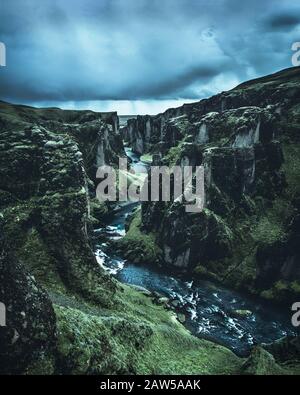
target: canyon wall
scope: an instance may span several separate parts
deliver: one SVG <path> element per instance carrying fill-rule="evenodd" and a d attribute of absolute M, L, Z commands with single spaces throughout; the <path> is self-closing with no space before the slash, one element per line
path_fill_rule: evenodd
<path fill-rule="evenodd" d="M 205 171 L 205 209 L 200 213 L 186 213 L 184 204 L 177 201 L 168 203 L 157 202 L 143 203 L 141 215 L 143 233 L 153 233 L 162 254 L 157 258 L 164 265 L 216 279 L 233 286 L 279 302 L 292 302 L 300 295 L 299 246 L 299 232 L 300 164 L 299 160 L 300 110 L 300 68 L 292 68 L 273 75 L 245 83 L 232 90 L 194 104 L 185 105 L 177 109 L 171 109 L 154 117 L 144 116 L 129 121 L 124 133 L 127 140 L 138 154 L 151 152 L 161 165 L 199 166 L 203 164 Z"/>
<path fill-rule="evenodd" d="M 75 293 L 94 300 L 103 305 L 109 304 L 116 287 L 113 280 L 98 268 L 89 240 L 88 231 L 92 218 L 90 193 L 94 188 L 91 178 L 95 176 L 97 166 L 101 164 L 113 164 L 120 155 L 124 155 L 123 148 L 118 129 L 118 119 L 116 114 L 99 114 L 88 112 L 63 111 L 58 109 L 39 110 L 24 106 L 15 106 L 1 102 L 0 107 L 0 166 L 1 170 L 0 187 L 1 233 L 0 298 L 7 308 L 8 324 L 5 335 L 1 339 L 1 367 L 10 372 L 19 371 L 35 358 L 49 361 L 55 340 L 55 315 L 49 296 L 42 287 L 46 287 L 54 292 L 58 289 L 68 289 Z"/>

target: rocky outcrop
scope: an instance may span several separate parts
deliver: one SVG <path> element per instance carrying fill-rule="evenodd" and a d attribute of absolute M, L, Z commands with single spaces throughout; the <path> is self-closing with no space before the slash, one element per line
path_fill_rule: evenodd
<path fill-rule="evenodd" d="M 299 240 L 298 212 L 300 164 L 298 158 L 299 150 L 300 68 L 292 68 L 270 76 L 243 84 L 232 90 L 202 101 L 160 114 L 155 117 L 142 117 L 128 122 L 126 137 L 138 153 L 152 152 L 158 165 L 203 166 L 205 173 L 205 209 L 199 214 L 185 213 L 185 203 L 143 203 L 141 229 L 156 236 L 157 243 L 163 253 L 162 263 L 215 278 L 237 288 L 243 288 L 269 299 L 275 299 L 279 302 L 290 302 L 300 295 L 300 277 L 297 263 L 299 259 Z M 137 148 L 137 135 L 139 139 Z"/>
<path fill-rule="evenodd" d="M 263 345 L 264 349 L 273 355 L 277 363 L 285 363 L 288 361 L 296 363 L 299 359 L 300 351 L 300 338 L 296 336 L 292 337 L 285 337 L 278 340 L 272 343 Z"/>
<path fill-rule="evenodd" d="M 299 337 L 295 336 L 296 337 L 285 337 L 272 343 L 254 347 L 250 355 L 242 365 L 240 373 L 244 375 L 289 375 L 291 374 L 298 375 L 300 367 L 299 362 L 299 352 L 300 350 Z"/>
<path fill-rule="evenodd" d="M 273 356 L 261 347 L 257 347 L 253 349 L 253 350 L 249 358 L 245 362 L 242 367 L 241 372 L 244 375 L 287 375 L 288 371 L 284 369 L 284 368 L 277 364 Z"/>
<path fill-rule="evenodd" d="M 1 222 L 0 259 L 0 301 L 4 303 L 6 316 L 6 326 L 0 327 L 0 372 L 3 374 L 12 374 L 24 371 L 30 366 L 35 364 L 39 364 L 42 372 L 54 373 L 54 354 L 56 334 L 56 323 L 55 316 L 52 304 L 46 292 L 40 287 L 31 273 L 24 268 L 14 255 L 7 247 L 3 235 L 3 225 Z"/>
<path fill-rule="evenodd" d="M 8 235 L 6 243 L 11 243 L 11 247 L 23 254 L 22 258 L 30 264 L 30 253 L 24 258 L 24 245 L 29 249 L 33 246 L 42 250 L 47 248 L 56 271 L 63 283 L 83 293 L 93 293 L 96 297 L 101 299 L 101 292 L 96 291 L 94 279 L 94 275 L 98 276 L 98 269 L 89 243 L 87 234 L 90 217 L 89 204 L 89 181 L 85 168 L 85 163 L 91 162 L 89 157 L 84 158 L 74 135 L 79 134 L 76 124 L 72 133 L 50 131 L 44 127 L 36 124 L 30 125 L 28 120 L 24 123 L 25 116 L 13 120 L 19 123 L 12 128 L 2 126 L 0 140 L 0 146 L 1 154 L 0 165 L 3 176 L 0 182 L 1 195 L 7 198 L 1 200 L 1 208 L 4 219 L 4 234 Z M 81 265 L 84 258 L 86 265 Z M 18 235 L 17 240 L 12 234 Z M 94 158 L 95 164 L 98 159 Z"/>
<path fill-rule="evenodd" d="M 13 130 L 19 130 L 34 126 L 38 126 L 45 129 L 55 135 L 69 137 L 77 144 L 78 156 L 82 156 L 86 172 L 91 180 L 95 181 L 97 168 L 103 165 L 118 165 L 118 158 L 125 155 L 122 139 L 119 130 L 119 122 L 117 113 L 98 113 L 90 111 L 83 111 L 61 110 L 57 108 L 41 109 L 40 110 L 25 106 L 13 106 L 7 103 L 0 102 L 0 111 L 1 115 L 0 124 L 1 129 L 8 131 Z M 47 147 L 55 146 L 55 141 L 49 140 Z M 58 138 L 57 144 L 57 148 L 63 145 L 63 141 Z"/>

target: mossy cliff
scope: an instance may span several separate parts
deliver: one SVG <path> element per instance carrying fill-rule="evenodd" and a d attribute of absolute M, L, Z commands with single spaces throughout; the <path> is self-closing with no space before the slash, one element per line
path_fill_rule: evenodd
<path fill-rule="evenodd" d="M 300 235 L 300 205 L 300 155 L 300 67 L 285 70 L 273 75 L 245 83 L 232 90 L 198 102 L 167 111 L 154 117 L 147 116 L 129 120 L 123 134 L 138 153 L 152 153 L 157 165 L 204 166 L 205 174 L 205 209 L 200 213 L 186 213 L 184 203 L 175 202 L 165 203 L 152 202 L 143 204 L 139 237 L 150 234 L 157 246 L 156 251 L 162 252 L 161 265 L 175 266 L 181 270 L 215 279 L 235 288 L 242 289 L 280 303 L 291 303 L 300 298 Z"/>
<path fill-rule="evenodd" d="M 162 306 L 155 305 L 150 297 L 127 286 L 123 286 L 114 280 L 97 264 L 90 244 L 90 232 L 94 222 L 100 223 L 108 210 L 91 199 L 93 169 L 101 163 L 114 164 L 117 158 L 125 153 L 111 114 L 65 111 L 54 109 L 42 110 L 0 103 L 0 301 L 6 305 L 7 326 L 0 327 L 0 374 L 41 374 L 170 373 L 204 373 L 231 374 L 239 372 L 243 361 L 225 348 L 194 337 L 178 322 L 173 314 Z"/>

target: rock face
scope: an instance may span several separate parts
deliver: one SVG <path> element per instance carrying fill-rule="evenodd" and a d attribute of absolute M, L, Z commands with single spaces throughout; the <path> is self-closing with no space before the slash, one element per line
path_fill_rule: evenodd
<path fill-rule="evenodd" d="M 198 102 L 167 111 L 154 117 L 146 116 L 128 121 L 124 135 L 137 153 L 152 153 L 158 162 L 163 165 L 196 166 L 203 165 L 205 172 L 205 209 L 199 214 L 186 213 L 183 204 L 177 202 L 163 203 L 143 203 L 141 228 L 146 233 L 155 234 L 158 245 L 163 252 L 163 264 L 203 274 L 280 302 L 293 301 L 300 294 L 299 251 L 299 186 L 300 164 L 299 160 L 300 104 L 300 68 L 291 68 L 273 75 L 245 83 L 232 90 Z"/>
<path fill-rule="evenodd" d="M 281 114 L 298 95 L 297 88 L 294 84 L 299 78 L 299 69 L 296 67 L 269 76 L 247 82 L 230 91 L 219 94 L 210 98 L 176 108 L 169 109 L 163 113 L 155 116 L 140 116 L 135 119 L 129 119 L 126 127 L 123 132 L 125 138 L 137 153 L 142 153 L 150 151 L 158 144 L 164 143 L 168 147 L 174 146 L 176 142 L 194 127 L 196 134 L 199 143 L 203 142 L 207 142 L 208 136 L 205 124 L 206 116 L 210 117 L 210 113 L 222 113 L 229 110 L 252 106 L 263 108 L 275 105 L 275 112 Z M 207 141 L 201 141 L 202 138 Z"/>
<path fill-rule="evenodd" d="M 54 292 L 65 289 L 104 305 L 109 305 L 116 288 L 115 283 L 98 267 L 89 242 L 88 233 L 91 219 L 89 186 L 93 184 L 89 177 L 95 175 L 97 166 L 104 163 L 111 164 L 124 153 L 119 134 L 116 114 L 102 114 L 61 111 L 57 109 L 41 110 L 1 103 L 0 108 L 0 166 L 1 170 L 0 189 L 1 234 L 0 289 L 0 300 L 7 308 L 7 327 L 1 329 L 1 368 L 9 372 L 20 371 L 36 359 L 47 360 L 47 369 L 51 369 L 50 353 L 54 346 L 56 322 L 53 308 L 49 297 L 42 287 L 46 287 Z"/>
<path fill-rule="evenodd" d="M 0 248 L 1 253 L 0 262 L 0 298 L 6 309 L 6 316 L 7 326 L 0 328 L 0 370 L 2 374 L 14 374 L 26 369 L 34 361 L 39 361 L 40 365 L 46 368 L 49 373 L 54 372 L 54 360 L 53 355 L 55 346 L 56 322 L 52 304 L 46 292 L 39 286 L 34 278 L 12 254 L 10 254 L 4 243 L 3 232 L 3 228 L 1 225 L 1 242 Z"/>

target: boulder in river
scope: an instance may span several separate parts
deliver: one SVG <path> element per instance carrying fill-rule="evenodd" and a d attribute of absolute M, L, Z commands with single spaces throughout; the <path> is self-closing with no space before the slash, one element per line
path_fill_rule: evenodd
<path fill-rule="evenodd" d="M 253 313 L 252 311 L 244 309 L 236 309 L 238 310 L 234 310 L 230 312 L 230 315 L 236 318 L 245 318 L 250 317 Z"/>
<path fill-rule="evenodd" d="M 130 287 L 143 294 L 146 296 L 152 296 L 152 292 L 145 288 L 141 286 L 137 285 L 131 284 Z"/>
<path fill-rule="evenodd" d="M 169 302 L 169 298 L 166 297 L 162 297 L 157 299 L 157 303 L 161 305 L 167 306 L 168 302 Z"/>
<path fill-rule="evenodd" d="M 186 316 L 182 313 L 178 313 L 177 316 L 178 321 L 183 324 L 186 322 Z"/>

